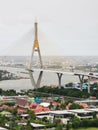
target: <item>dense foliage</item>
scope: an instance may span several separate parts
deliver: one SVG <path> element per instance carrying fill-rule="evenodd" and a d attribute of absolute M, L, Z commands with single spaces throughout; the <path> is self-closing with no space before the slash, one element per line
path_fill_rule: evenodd
<path fill-rule="evenodd" d="M 72 83 L 68 83 L 67 86 L 67 88 L 66 89 L 62 87 L 60 88 L 52 88 L 48 86 L 44 86 L 40 88 L 39 88 L 35 91 L 43 93 L 54 94 L 64 96 L 74 97 L 79 98 L 89 98 L 89 96 L 95 96 L 98 100 L 98 84 L 96 83 L 92 84 L 90 88 L 90 92 L 92 93 L 89 94 L 87 89 L 82 91 L 81 91 L 78 89 L 72 88 L 68 88 L 69 85 L 69 87 L 72 86 Z"/>
<path fill-rule="evenodd" d="M 74 119 L 72 123 L 72 126 L 74 129 L 82 127 L 88 128 L 86 127 L 98 127 L 98 119 L 96 118 L 95 118 L 91 120 L 87 119 L 80 120 L 78 119 Z"/>
<path fill-rule="evenodd" d="M 68 89 L 70 88 L 66 89 L 62 88 L 61 89 L 57 88 L 52 88 L 44 86 L 44 87 L 39 88 L 38 87 L 37 92 L 44 92 L 50 94 L 48 93 L 55 94 L 63 96 L 67 96 L 79 98 L 88 98 L 89 96 L 90 95 L 86 92 L 85 91 L 81 92 L 80 90 L 76 89 Z"/>

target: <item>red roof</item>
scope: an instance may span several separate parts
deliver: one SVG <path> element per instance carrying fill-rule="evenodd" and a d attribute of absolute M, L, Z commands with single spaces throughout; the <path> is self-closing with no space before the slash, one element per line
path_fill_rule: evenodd
<path fill-rule="evenodd" d="M 47 112 L 51 110 L 49 108 L 45 108 L 41 106 L 40 106 L 35 109 L 32 110 L 36 113 L 45 112 Z"/>
<path fill-rule="evenodd" d="M 19 108 L 18 107 L 17 112 L 18 114 L 22 114 L 27 113 L 27 109 Z"/>
<path fill-rule="evenodd" d="M 28 121 L 26 119 L 22 119 L 18 122 L 21 123 L 26 123 Z"/>
<path fill-rule="evenodd" d="M 73 103 L 69 103 L 66 107 L 67 110 L 69 110 L 69 109 L 72 104 Z"/>
<path fill-rule="evenodd" d="M 23 107 L 28 107 L 28 101 L 24 99 L 17 99 L 16 104 L 17 105 Z"/>
<path fill-rule="evenodd" d="M 84 108 L 89 108 L 89 106 L 85 103 L 80 103 L 80 107 L 81 106 Z"/>
<path fill-rule="evenodd" d="M 33 110 L 35 113 L 39 113 L 43 111 L 42 108 L 38 108 Z"/>
<path fill-rule="evenodd" d="M 44 108 L 45 113 L 46 112 L 51 110 L 48 108 Z"/>
<path fill-rule="evenodd" d="M 39 113 L 44 111 L 47 112 L 45 111 L 50 111 L 50 109 L 49 108 L 45 108 L 39 104 L 33 103 L 32 105 L 31 103 L 29 107 L 36 113 Z"/>
<path fill-rule="evenodd" d="M 39 105 L 35 103 L 32 104 L 31 103 L 29 107 L 32 109 L 34 109 Z"/>

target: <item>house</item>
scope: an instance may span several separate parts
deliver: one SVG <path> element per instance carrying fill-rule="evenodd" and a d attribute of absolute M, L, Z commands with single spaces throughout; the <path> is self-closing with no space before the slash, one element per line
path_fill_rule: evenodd
<path fill-rule="evenodd" d="M 41 124 L 31 123 L 30 123 L 33 129 L 36 130 L 40 130 L 38 129 L 43 130 L 45 127 L 46 129 L 46 126 Z"/>
<path fill-rule="evenodd" d="M 54 130 L 54 128 L 55 127 L 51 126 L 50 127 L 42 124 L 30 123 L 33 129 L 34 130 L 42 130 L 47 129 L 48 130 L 52 130 L 53 127 L 53 129 Z"/>
<path fill-rule="evenodd" d="M 68 111 L 73 113 L 74 115 L 80 119 L 86 119 L 84 118 L 91 119 L 93 118 L 93 112 L 89 110 L 85 109 L 87 110 L 83 109 L 75 109 L 71 110 L 68 110 Z"/>
<path fill-rule="evenodd" d="M 24 108 L 28 108 L 29 106 L 28 100 L 27 99 L 23 99 L 19 98 L 16 100 L 16 106 L 18 106 Z"/>
<path fill-rule="evenodd" d="M 85 103 L 80 103 L 79 105 L 83 107 L 84 109 L 88 109 L 90 107 Z"/>
<path fill-rule="evenodd" d="M 67 124 L 67 122 L 71 120 L 71 118 L 73 115 L 73 113 L 66 110 L 58 110 L 54 111 L 50 111 L 48 118 L 52 123 L 55 119 L 60 119 L 61 120 L 63 124 Z"/>
<path fill-rule="evenodd" d="M 18 114 L 23 114 L 27 113 L 27 109 L 25 108 L 18 108 L 17 111 Z"/>
<path fill-rule="evenodd" d="M 47 107 L 43 107 L 42 105 L 33 103 L 34 104 L 30 104 L 30 106 L 29 106 L 31 110 L 32 110 L 36 113 L 45 112 L 45 111 L 49 111 L 51 110 Z"/>
<path fill-rule="evenodd" d="M 98 108 L 89 108 L 88 110 L 96 113 L 96 117 L 98 118 Z"/>

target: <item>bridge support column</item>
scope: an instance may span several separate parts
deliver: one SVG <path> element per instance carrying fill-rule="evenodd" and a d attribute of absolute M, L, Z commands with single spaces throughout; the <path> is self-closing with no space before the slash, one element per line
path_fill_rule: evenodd
<path fill-rule="evenodd" d="M 82 92 L 82 87 L 84 80 L 84 75 L 80 76 L 82 75 L 77 75 L 79 76 L 80 84 L 80 89 Z"/>
<path fill-rule="evenodd" d="M 40 87 L 41 79 L 42 79 L 43 71 L 40 71 L 37 81 L 36 83 L 33 75 L 33 72 L 31 71 L 29 71 L 31 82 L 34 87 L 34 89 L 36 89 Z"/>
<path fill-rule="evenodd" d="M 58 86 L 60 89 L 61 87 L 61 79 L 63 74 L 61 73 L 57 73 L 58 79 L 58 83 L 59 81 Z"/>
<path fill-rule="evenodd" d="M 88 77 L 88 92 L 90 95 L 90 77 Z"/>

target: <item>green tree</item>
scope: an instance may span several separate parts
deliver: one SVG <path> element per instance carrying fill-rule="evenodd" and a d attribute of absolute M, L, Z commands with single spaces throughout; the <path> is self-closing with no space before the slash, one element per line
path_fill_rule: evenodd
<path fill-rule="evenodd" d="M 2 91 L 3 91 L 0 87 L 0 95 L 2 95 Z"/>
<path fill-rule="evenodd" d="M 82 109 L 83 107 L 78 104 L 74 103 L 70 106 L 69 110 L 70 109 Z"/>
<path fill-rule="evenodd" d="M 30 120 L 32 120 L 36 118 L 35 114 L 33 110 L 28 110 L 28 112 L 27 112 L 29 115 Z"/>
<path fill-rule="evenodd" d="M 67 84 L 66 83 L 66 87 L 72 87 L 73 85 L 73 83 L 71 82 Z"/>
<path fill-rule="evenodd" d="M 71 126 L 72 125 L 68 122 L 66 125 L 66 130 L 70 130 Z"/>
<path fill-rule="evenodd" d="M 55 129 L 56 130 L 63 130 L 62 125 L 60 124 L 58 124 Z"/>
<path fill-rule="evenodd" d="M 89 119 L 83 119 L 81 123 L 82 125 L 82 127 L 89 127 Z"/>
<path fill-rule="evenodd" d="M 32 130 L 32 128 L 30 124 L 30 123 L 29 119 L 26 126 L 25 125 L 26 130 Z"/>
<path fill-rule="evenodd" d="M 74 116 L 72 120 L 72 128 L 76 128 L 75 129 L 80 127 L 81 123 L 79 119 L 75 116 Z"/>

